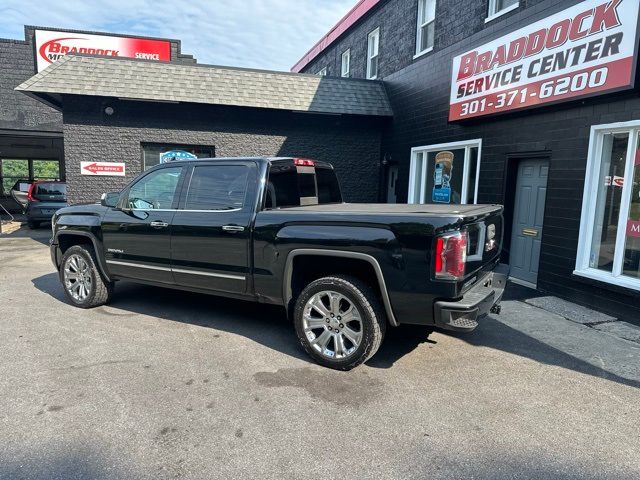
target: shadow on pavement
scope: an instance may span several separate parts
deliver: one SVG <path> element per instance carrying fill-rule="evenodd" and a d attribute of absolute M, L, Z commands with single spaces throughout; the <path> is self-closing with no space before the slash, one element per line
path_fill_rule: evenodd
<path fill-rule="evenodd" d="M 105 459 L 100 450 L 91 450 L 86 447 L 71 448 L 67 451 L 63 451 L 59 446 L 52 445 L 52 448 L 39 454 L 33 451 L 25 451 L 21 460 L 8 461 L 0 463 L 0 479 L 13 480 L 27 479 L 32 480 L 103 480 L 123 478 L 131 478 L 129 473 L 122 470 L 119 465 Z"/>
<path fill-rule="evenodd" d="M 20 228 L 14 232 L 1 235 L 0 238 L 1 239 L 28 238 L 38 242 L 44 245 L 49 245 L 49 241 L 51 237 L 51 229 L 50 225 L 43 225 L 35 229 L 30 229 L 26 224 L 22 224 Z"/>
<path fill-rule="evenodd" d="M 509 326 L 489 316 L 482 320 L 481 326 L 470 334 L 459 334 L 452 332 L 442 332 L 448 335 L 456 337 L 474 346 L 491 348 L 534 360 L 543 364 L 560 367 L 633 387 L 640 388 L 640 381 L 623 377 L 576 357 Z M 586 351 L 581 345 L 581 353 L 587 358 L 591 357 L 595 352 Z"/>
<path fill-rule="evenodd" d="M 121 281 L 116 284 L 116 292 L 108 307 L 182 323 L 191 324 L 241 335 L 269 348 L 299 359 L 311 362 L 297 341 L 293 327 L 281 307 L 182 291 L 155 287 Z M 564 368 L 631 386 L 640 387 L 640 381 L 628 379 L 591 364 L 513 328 L 491 317 L 482 320 L 480 327 L 471 333 L 461 334 L 445 331 L 441 333 L 459 338 L 472 345 L 497 349 L 546 364 Z M 366 365 L 375 368 L 391 368 L 397 360 L 408 354 L 424 343 L 438 343 L 429 338 L 433 330 L 423 326 L 405 325 L 397 328 L 388 328 L 385 340 L 379 351 Z M 67 302 L 56 273 L 51 273 L 32 280 L 34 287 L 60 301 Z M 99 306 L 98 312 L 109 314 L 109 310 Z"/>

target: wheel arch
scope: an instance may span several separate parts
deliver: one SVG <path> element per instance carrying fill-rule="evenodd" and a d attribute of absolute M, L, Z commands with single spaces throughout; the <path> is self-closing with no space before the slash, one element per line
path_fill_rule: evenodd
<path fill-rule="evenodd" d="M 62 254 L 69 248 L 76 245 L 91 245 L 94 250 L 98 265 L 97 265 L 100 271 L 107 281 L 111 281 L 110 277 L 104 263 L 98 241 L 93 234 L 89 233 L 89 232 L 64 230 L 56 234 L 55 241 Z"/>
<path fill-rule="evenodd" d="M 294 293 L 294 284 L 295 262 L 296 259 L 327 257 L 344 260 L 348 259 L 353 261 L 366 263 L 374 273 L 377 285 L 372 285 L 379 290 L 384 309 L 389 322 L 393 326 L 398 326 L 399 324 L 393 312 L 384 276 L 379 262 L 372 256 L 364 253 L 336 250 L 314 249 L 306 248 L 293 250 L 288 254 L 285 266 L 283 282 L 283 298 L 285 307 L 289 312 Z"/>

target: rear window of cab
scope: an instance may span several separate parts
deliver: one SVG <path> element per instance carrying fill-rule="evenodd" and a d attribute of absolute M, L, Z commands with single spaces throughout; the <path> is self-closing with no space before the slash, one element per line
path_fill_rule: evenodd
<path fill-rule="evenodd" d="M 273 164 L 270 168 L 266 189 L 264 208 L 269 209 L 333 203 L 342 203 L 342 198 L 338 182 L 333 168 L 321 166 L 298 166 L 290 164 Z"/>

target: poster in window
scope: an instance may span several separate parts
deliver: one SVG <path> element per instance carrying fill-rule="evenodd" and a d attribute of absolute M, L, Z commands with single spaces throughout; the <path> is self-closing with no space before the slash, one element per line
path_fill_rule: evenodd
<path fill-rule="evenodd" d="M 447 151 L 436 153 L 435 159 L 434 180 L 434 185 L 432 193 L 432 201 L 436 203 L 451 203 L 451 180 L 452 176 L 454 155 L 453 152 Z"/>

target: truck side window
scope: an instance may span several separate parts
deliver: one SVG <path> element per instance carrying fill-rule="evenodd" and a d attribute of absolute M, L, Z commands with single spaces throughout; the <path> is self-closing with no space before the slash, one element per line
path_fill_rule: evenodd
<path fill-rule="evenodd" d="M 218 165 L 216 166 L 198 166 L 194 167 L 193 173 L 189 184 L 185 206 L 185 210 L 226 210 L 240 208 L 244 206 L 247 188 L 249 169 L 246 165 Z"/>
<path fill-rule="evenodd" d="M 145 176 L 132 186 L 128 193 L 127 207 L 131 209 L 141 210 L 162 209 L 171 209 L 175 198 L 176 190 L 182 169 L 182 167 L 175 167 L 158 170 Z"/>

